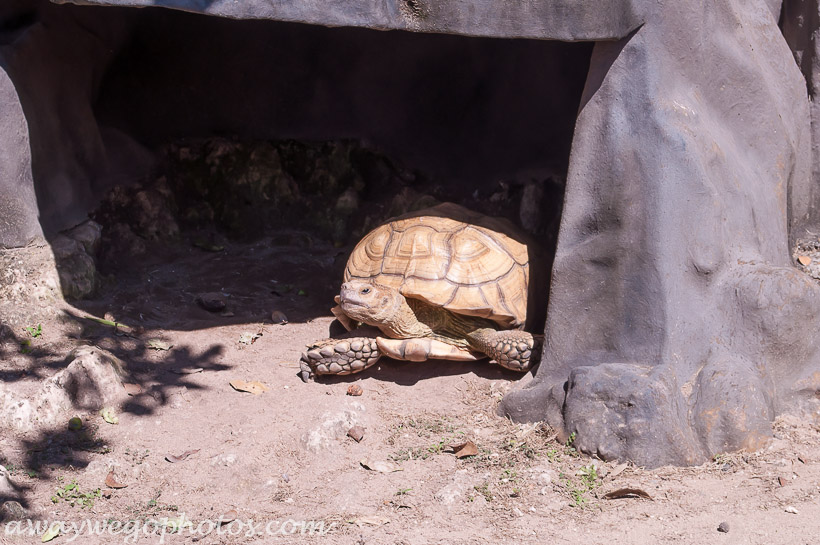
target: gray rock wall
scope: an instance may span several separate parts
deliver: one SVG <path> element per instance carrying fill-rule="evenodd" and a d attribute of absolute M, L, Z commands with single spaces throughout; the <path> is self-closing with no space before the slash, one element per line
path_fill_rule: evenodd
<path fill-rule="evenodd" d="M 0 121 L 0 132 L 3 136 L 3 144 L 0 148 L 0 248 L 25 246 L 43 233 L 38 220 L 38 211 L 31 168 L 31 159 L 29 135 L 25 117 L 14 84 L 3 67 L 3 61 L 0 57 Z"/>
<path fill-rule="evenodd" d="M 26 2 L 19 1 L 4 5 L 0 10 L 0 64 L 14 83 L 15 101 L 21 104 L 30 138 L 13 155 L 27 162 L 34 184 L 29 180 L 20 194 L 36 194 L 37 206 L 26 210 L 19 221 L 34 222 L 48 235 L 81 222 L 96 203 L 102 190 L 116 182 L 136 179 L 151 167 L 146 153 L 126 135 L 108 133 L 98 124 L 93 108 L 100 81 L 108 63 L 128 35 L 128 27 L 135 14 L 132 10 L 112 9 L 107 17 L 99 11 L 69 6 L 62 7 L 35 0 Z M 142 165 L 137 165 L 112 152 L 112 142 L 115 147 L 140 156 Z M 0 237 L 0 245 L 17 245 L 22 235 L 11 238 Z M 13 111 L 3 109 L 2 117 L 11 116 Z"/>
<path fill-rule="evenodd" d="M 577 437 L 576 446 L 604 458 L 628 458 L 647 465 L 700 463 L 719 451 L 759 447 L 770 434 L 772 416 L 803 401 L 811 403 L 820 385 L 813 374 L 820 366 L 814 335 L 820 293 L 817 286 L 791 266 L 789 236 L 801 235 L 815 203 L 804 201 L 812 192 L 809 113 L 805 84 L 778 27 L 775 10 L 764 2 L 661 2 L 641 30 L 617 43 L 597 45 L 574 139 L 565 207 L 554 267 L 547 322 L 545 355 L 533 386 L 505 399 L 505 411 L 520 419 L 544 418 Z"/>

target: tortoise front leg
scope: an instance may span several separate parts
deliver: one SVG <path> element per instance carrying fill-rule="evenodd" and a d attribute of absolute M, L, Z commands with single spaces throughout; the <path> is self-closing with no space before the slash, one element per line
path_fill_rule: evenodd
<path fill-rule="evenodd" d="M 345 375 L 359 372 L 375 364 L 382 355 L 380 351 L 375 337 L 351 337 L 343 339 L 326 339 L 309 346 L 307 351 L 302 354 L 300 361 L 300 376 L 305 383 L 315 376 L 328 374 Z"/>
<path fill-rule="evenodd" d="M 532 334 L 524 331 L 516 330 L 495 330 L 487 328 L 483 328 L 467 334 L 471 347 L 484 353 L 501 366 L 512 370 L 524 372 L 532 366 L 532 356 L 540 347 L 540 343 L 536 341 Z"/>

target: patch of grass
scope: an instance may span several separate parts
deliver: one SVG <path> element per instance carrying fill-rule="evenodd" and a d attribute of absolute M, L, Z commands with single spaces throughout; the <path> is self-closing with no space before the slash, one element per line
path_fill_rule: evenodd
<path fill-rule="evenodd" d="M 598 474 L 597 473 L 597 469 L 594 465 L 590 465 L 581 468 L 580 473 L 581 473 L 580 478 L 582 482 L 588 490 L 592 490 L 598 487 L 600 483 Z"/>
<path fill-rule="evenodd" d="M 399 462 L 411 460 L 425 460 L 433 454 L 423 447 L 417 447 L 415 448 L 403 448 L 389 455 L 388 458 L 393 461 Z"/>
<path fill-rule="evenodd" d="M 575 478 L 562 472 L 559 475 L 559 479 L 572 500 L 572 505 L 576 507 L 586 507 L 589 501 L 588 493 L 599 487 L 601 483 L 600 478 L 594 465 L 582 466 L 577 472 Z"/>
<path fill-rule="evenodd" d="M 132 450 L 126 447 L 125 452 L 126 457 L 130 457 L 133 464 L 138 465 L 143 463 L 150 453 L 148 449 L 142 451 L 138 449 Z"/>
<path fill-rule="evenodd" d="M 177 512 L 180 508 L 176 505 L 166 505 L 158 500 L 162 494 L 162 489 L 158 488 L 154 490 L 149 499 L 138 501 L 134 504 L 126 509 L 132 519 L 137 520 L 145 520 L 149 518 L 155 518 L 162 514 L 167 514 Z"/>
<path fill-rule="evenodd" d="M 481 486 L 474 486 L 474 490 L 483 496 L 487 502 L 492 502 L 494 499 L 494 497 L 490 490 L 488 482 L 484 482 Z"/>
<path fill-rule="evenodd" d="M 505 469 L 499 478 L 503 482 L 513 482 L 518 478 L 517 472 L 512 469 Z"/>
<path fill-rule="evenodd" d="M 525 467 L 546 455 L 552 463 L 557 452 L 554 448 L 548 450 L 548 446 L 554 439 L 554 434 L 549 426 L 543 425 L 526 428 L 511 425 L 509 429 L 502 438 L 488 448 L 480 448 L 478 455 L 463 460 L 479 467 L 487 468 L 502 467 L 500 468 Z M 554 458 L 549 458 L 551 450 Z"/>
<path fill-rule="evenodd" d="M 411 433 L 423 438 L 427 438 L 438 435 L 455 433 L 456 429 L 449 418 L 434 416 L 421 416 L 416 418 L 411 418 L 398 423 L 393 429 L 393 434 L 396 435 L 406 433 Z"/>
<path fill-rule="evenodd" d="M 521 455 L 528 459 L 533 460 L 538 458 L 538 446 L 527 441 L 523 441 L 513 438 L 508 438 L 505 443 L 502 444 L 502 449 L 507 452 Z"/>
<path fill-rule="evenodd" d="M 71 507 L 90 508 L 94 506 L 95 499 L 101 497 L 101 490 L 98 488 L 88 492 L 81 492 L 78 484 L 76 480 L 72 480 L 71 482 L 61 487 L 58 487 L 54 496 L 52 496 L 51 501 L 56 504 L 62 501 L 68 502 Z"/>
<path fill-rule="evenodd" d="M 414 442 L 418 439 L 433 440 L 424 446 L 408 446 L 401 448 L 388 457 L 394 461 L 401 461 L 426 459 L 433 455 L 440 454 L 452 444 L 461 442 L 465 434 L 457 429 L 448 418 L 433 416 L 423 416 L 404 420 L 393 426 L 391 434 L 387 437 L 387 443 L 394 446 L 408 440 Z"/>
<path fill-rule="evenodd" d="M 42 328 L 42 324 L 37 324 L 37 327 L 31 326 L 27 326 L 23 328 L 31 337 L 36 338 L 40 337 L 43 331 Z"/>

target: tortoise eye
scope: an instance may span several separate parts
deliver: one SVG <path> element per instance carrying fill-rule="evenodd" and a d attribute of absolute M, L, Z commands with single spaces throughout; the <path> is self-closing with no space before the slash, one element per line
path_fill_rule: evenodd
<path fill-rule="evenodd" d="M 361 290 L 362 295 L 363 294 L 365 294 L 370 293 L 371 289 L 368 287 L 366 287 Z"/>

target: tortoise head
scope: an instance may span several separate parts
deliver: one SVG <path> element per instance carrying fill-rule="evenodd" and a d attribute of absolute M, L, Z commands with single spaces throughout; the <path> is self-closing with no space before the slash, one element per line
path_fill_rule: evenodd
<path fill-rule="evenodd" d="M 404 301 L 404 297 L 396 289 L 383 286 L 370 281 L 362 280 L 353 280 L 342 284 L 339 303 L 344 312 L 351 318 L 369 325 L 377 326 L 387 324 L 393 321 Z"/>

